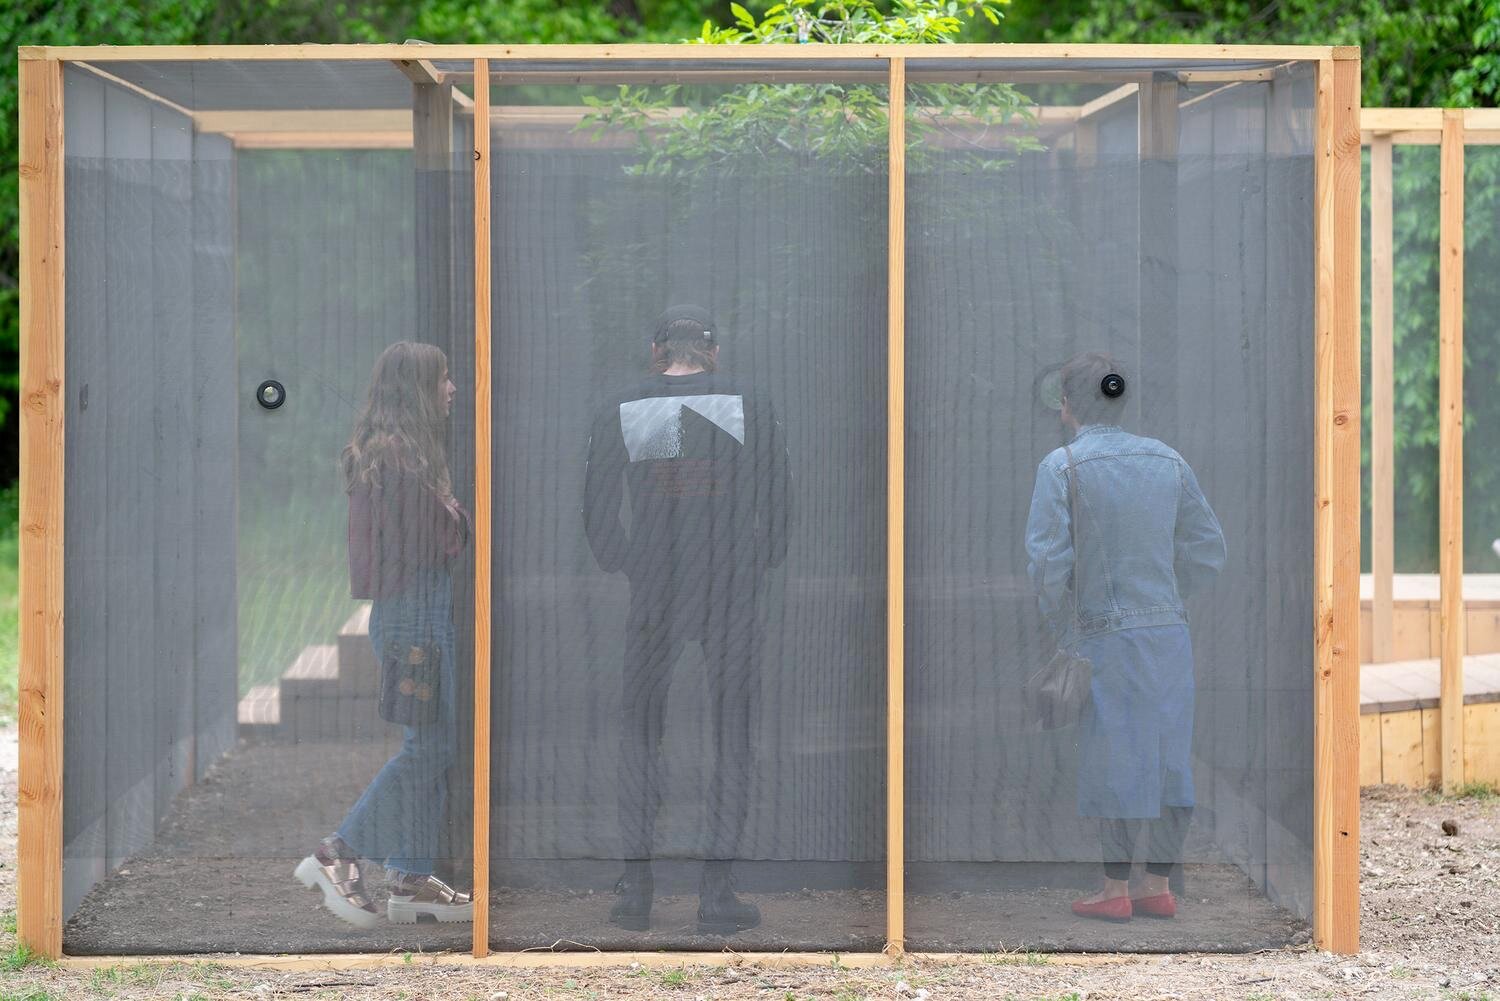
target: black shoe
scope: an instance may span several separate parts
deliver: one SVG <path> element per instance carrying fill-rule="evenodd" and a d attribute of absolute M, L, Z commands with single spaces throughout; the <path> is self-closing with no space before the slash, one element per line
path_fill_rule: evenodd
<path fill-rule="evenodd" d="M 704 867 L 700 890 L 700 903 L 698 911 L 698 932 L 707 935 L 728 935 L 757 926 L 762 918 L 757 907 L 735 896 L 729 861 L 706 861 Z"/>
<path fill-rule="evenodd" d="M 617 926 L 634 931 L 645 931 L 649 929 L 654 890 L 653 879 L 650 862 L 628 862 L 625 873 L 620 877 L 615 886 L 615 892 L 620 898 L 611 908 L 610 921 Z"/>

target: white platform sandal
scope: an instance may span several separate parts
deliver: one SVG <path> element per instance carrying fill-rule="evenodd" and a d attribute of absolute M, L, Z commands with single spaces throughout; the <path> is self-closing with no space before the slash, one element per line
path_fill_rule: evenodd
<path fill-rule="evenodd" d="M 426 915 L 440 922 L 473 922 L 473 905 L 471 895 L 457 891 L 433 875 L 393 874 L 389 880 L 390 897 L 387 902 L 387 916 L 390 922 L 400 924 L 416 923 L 421 915 Z"/>
<path fill-rule="evenodd" d="M 297 865 L 294 875 L 306 888 L 321 891 L 324 907 L 337 918 L 366 931 L 373 928 L 379 923 L 379 913 L 365 889 L 358 861 L 342 859 L 326 865 L 315 855 L 309 855 Z"/>

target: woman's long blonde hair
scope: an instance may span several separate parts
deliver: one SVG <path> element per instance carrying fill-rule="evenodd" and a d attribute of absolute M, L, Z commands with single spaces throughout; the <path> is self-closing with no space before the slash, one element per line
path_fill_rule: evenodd
<path fill-rule="evenodd" d="M 348 491 L 362 485 L 379 485 L 387 471 L 413 475 L 443 501 L 451 497 L 452 489 L 444 442 L 447 420 L 440 382 L 447 370 L 447 356 L 434 345 L 403 341 L 391 345 L 376 360 L 366 401 L 349 442 L 342 453 L 341 463 Z"/>

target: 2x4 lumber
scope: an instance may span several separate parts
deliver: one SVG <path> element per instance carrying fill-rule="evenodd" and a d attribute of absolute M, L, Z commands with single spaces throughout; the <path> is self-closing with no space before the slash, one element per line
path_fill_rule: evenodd
<path fill-rule="evenodd" d="M 442 82 L 442 75 L 430 61 L 423 59 L 407 58 L 393 60 L 395 67 L 417 85 L 437 84 Z"/>
<path fill-rule="evenodd" d="M 1253 69 L 1185 70 L 1177 74 L 1179 80 L 1185 84 L 1224 83 L 1233 82 L 1264 82 L 1273 79 L 1278 71 L 1277 66 Z"/>
<path fill-rule="evenodd" d="M 1444 111 L 1440 157 L 1439 383 L 1440 516 L 1440 656 L 1441 776 L 1443 791 L 1450 792 L 1463 781 L 1463 738 L 1462 677 L 1464 646 L 1463 575 L 1463 416 L 1464 162 L 1463 119 L 1460 111 Z"/>
<path fill-rule="evenodd" d="M 414 151 L 415 167 L 419 170 L 449 170 L 452 162 L 452 115 L 451 84 L 418 83 L 413 85 L 413 102 L 409 116 L 410 138 Z"/>
<path fill-rule="evenodd" d="M 491 706 L 492 475 L 491 290 L 491 139 L 488 127 L 473 130 L 474 237 L 474 406 L 475 534 L 473 627 L 474 631 L 473 836 L 473 957 L 479 960 L 489 954 L 488 921 L 490 826 Z M 476 59 L 474 101 L 476 123 L 487 120 L 489 112 L 489 77 L 487 60 Z"/>
<path fill-rule="evenodd" d="M 1389 136 L 1378 138 L 1371 148 L 1371 560 L 1373 583 L 1371 658 L 1376 664 L 1394 660 L 1394 422 L 1393 231 L 1393 148 Z"/>
<path fill-rule="evenodd" d="M 666 952 L 539 951 L 496 953 L 479 959 L 462 953 L 374 953 L 261 956 L 254 955 L 96 956 L 63 957 L 59 965 L 68 970 L 112 969 L 124 962 L 143 967 L 205 963 L 226 968 L 310 972 L 419 966 L 430 967 L 480 967 L 514 969 L 543 969 L 576 968 L 604 969 L 640 966 L 655 969 L 681 968 L 686 966 L 785 969 L 837 966 L 858 969 L 890 968 L 901 965 L 905 959 L 880 953 L 778 952 Z M 1079 967 L 1104 966 L 1139 962 L 1136 956 L 1121 954 L 1053 954 L 1047 956 L 1048 965 Z M 972 953 L 913 953 L 904 957 L 915 961 L 961 965 L 994 965 L 994 953 L 976 952 Z"/>
<path fill-rule="evenodd" d="M 1362 132 L 1362 142 L 1369 146 L 1377 136 L 1388 136 L 1395 145 L 1439 145 L 1441 141 L 1441 130 L 1426 130 L 1421 131 L 1372 132 L 1368 131 Z M 1473 130 L 1465 127 L 1464 140 L 1466 146 L 1485 146 L 1500 145 L 1500 129 Z"/>
<path fill-rule="evenodd" d="M 337 133 L 269 132 L 230 133 L 225 136 L 239 149 L 299 149 L 303 150 L 374 149 L 408 149 L 413 147 L 412 131 L 398 132 L 343 132 Z"/>
<path fill-rule="evenodd" d="M 410 108 L 386 109 L 339 109 L 213 110 L 190 112 L 200 131 L 219 133 L 275 132 L 380 132 L 409 131 L 412 127 L 412 112 Z"/>
<path fill-rule="evenodd" d="M 639 86 L 678 83 L 687 80 L 697 83 L 762 83 L 829 82 L 882 85 L 889 79 L 887 71 L 879 68 L 853 69 L 843 66 L 837 69 L 782 67 L 771 70 L 760 69 L 704 68 L 701 64 L 691 68 L 648 70 L 614 67 L 606 64 L 589 67 L 585 72 L 575 69 L 506 69 L 503 74 L 505 86 L 544 84 L 578 85 L 625 84 Z M 910 84 L 950 83 L 956 84 L 1008 83 L 1016 85 L 1054 83 L 1131 83 L 1150 78 L 1150 74 L 1131 69 L 1097 69 L 1011 70 L 981 65 L 975 68 L 931 68 L 907 75 Z M 472 78 L 466 73 L 444 73 L 444 81 L 465 82 Z M 868 60 L 874 66 L 880 60 Z"/>
<path fill-rule="evenodd" d="M 887 479 L 886 698 L 887 703 L 886 902 L 887 930 L 885 952 L 899 957 L 905 950 L 904 913 L 904 784 L 905 714 L 904 628 L 905 341 L 905 242 L 906 62 L 896 57 L 889 64 L 888 195 Z"/>
<path fill-rule="evenodd" d="M 192 117 L 192 111 L 137 84 L 85 62 L 77 62 L 72 64 L 116 86 L 123 88 L 144 98 L 188 117 Z"/>
<path fill-rule="evenodd" d="M 18 936 L 21 943 L 42 956 L 56 958 L 62 949 L 62 843 L 64 595 L 64 147 L 62 66 L 56 62 L 25 62 L 19 67 L 20 407 L 20 460 L 19 697 Z"/>
<path fill-rule="evenodd" d="M 1361 130 L 1373 133 L 1394 133 L 1403 132 L 1440 134 L 1443 129 L 1445 114 L 1459 109 L 1422 108 L 1366 108 L 1361 112 Z M 1500 109 L 1488 108 L 1461 109 L 1464 131 L 1500 131 Z"/>
<path fill-rule="evenodd" d="M 1141 84 L 1137 82 L 1124 84 L 1080 106 L 1076 117 L 1079 122 L 1089 121 L 1108 112 L 1120 110 L 1129 99 L 1138 95 L 1141 89 Z"/>
<path fill-rule="evenodd" d="M 1360 242 L 1361 150 L 1359 138 L 1360 63 L 1354 59 L 1327 60 L 1318 67 L 1316 148 L 1315 247 L 1316 272 L 1315 458 L 1314 815 L 1314 941 L 1319 948 L 1346 955 L 1359 951 L 1359 669 L 1358 646 L 1360 540 Z"/>
<path fill-rule="evenodd" d="M 885 59 L 894 58 L 961 60 L 1068 60 L 1273 62 L 1359 58 L 1355 47 L 1263 45 L 1082 44 L 952 44 L 935 51 L 933 45 L 825 44 L 762 46 L 705 46 L 695 43 L 598 45 L 540 44 L 518 45 L 424 45 L 420 52 L 428 60 L 608 60 L 777 61 Z M 401 44 L 284 45 L 28 46 L 18 47 L 19 60 L 172 61 L 400 60 L 412 58 L 412 47 Z"/>

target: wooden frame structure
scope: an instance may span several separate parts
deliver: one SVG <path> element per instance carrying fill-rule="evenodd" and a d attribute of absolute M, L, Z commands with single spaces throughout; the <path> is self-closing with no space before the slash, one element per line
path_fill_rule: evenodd
<path fill-rule="evenodd" d="M 452 100 L 481 117 L 489 113 L 490 72 L 545 79 L 551 61 L 584 59 L 624 80 L 651 77 L 641 66 L 683 61 L 721 64 L 724 79 L 754 78 L 752 61 L 776 63 L 780 75 L 817 60 L 870 64 L 869 79 L 891 86 L 888 279 L 887 604 L 887 933 L 883 961 L 899 961 L 905 950 L 904 911 L 904 402 L 904 85 L 908 60 L 974 61 L 975 68 L 953 71 L 956 79 L 1104 80 L 1117 83 L 1116 100 L 1152 84 L 1153 74 L 1129 63 L 1190 64 L 1195 83 L 1267 79 L 1265 67 L 1242 68 L 1247 61 L 1316 64 L 1315 338 L 1314 557 L 1314 938 L 1319 947 L 1347 954 L 1358 949 L 1358 714 L 1360 133 L 1357 47 L 1082 45 L 819 46 L 575 45 L 502 46 L 298 45 L 246 47 L 21 47 L 21 119 L 22 457 L 20 938 L 44 957 L 61 956 L 63 584 L 63 63 L 84 63 L 105 74 L 111 62 L 146 60 L 390 60 L 418 86 L 472 80 L 473 99 L 445 87 Z M 489 812 L 489 597 L 490 465 L 488 421 L 476 420 L 476 522 L 475 619 L 475 960 L 489 952 L 485 900 Z M 475 414 L 490 414 L 489 171 L 475 169 Z M 216 124 L 246 146 L 317 146 L 328 117 L 297 121 L 279 113 L 237 112 Z M 341 112 L 337 126 L 362 138 L 344 145 L 403 145 L 399 115 L 361 121 Z M 477 129 L 475 164 L 488 166 L 488 130 Z M 401 960 L 400 956 L 346 957 L 349 965 Z M 468 73 L 442 71 L 437 64 L 471 61 Z M 826 954 L 806 954 L 791 961 L 825 962 Z M 706 959 L 701 954 L 676 954 L 675 961 Z M 548 961 L 581 962 L 572 954 Z"/>
<path fill-rule="evenodd" d="M 1500 109 L 1393 109 L 1371 108 L 1360 112 L 1362 140 L 1371 150 L 1371 546 L 1374 593 L 1371 612 L 1371 660 L 1377 664 L 1397 659 L 1394 618 L 1394 346 L 1393 147 L 1401 145 L 1439 145 L 1439 453 L 1439 621 L 1437 638 L 1440 666 L 1440 784 L 1448 792 L 1465 780 L 1463 658 L 1467 651 L 1463 589 L 1463 438 L 1464 146 L 1500 144 Z"/>

